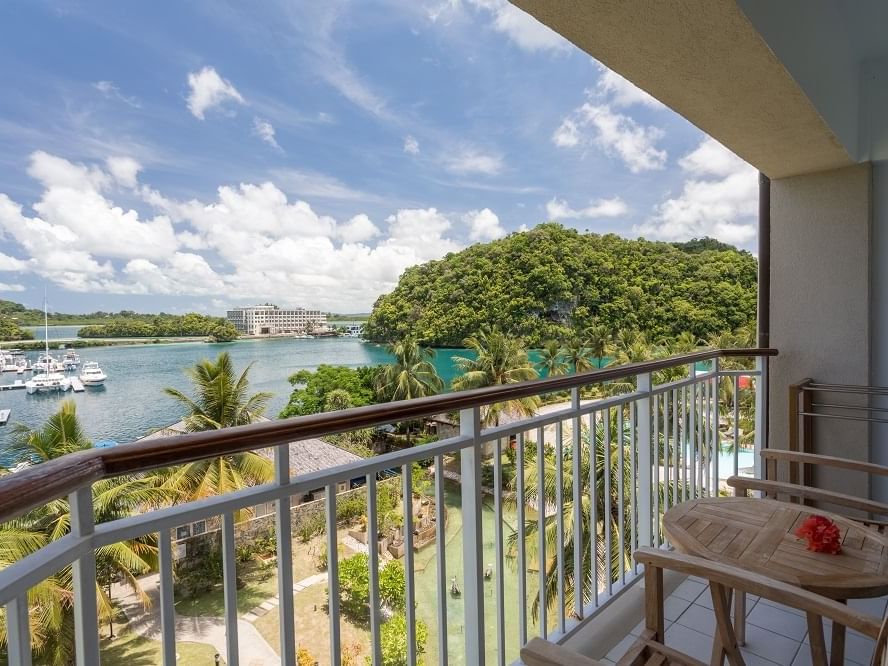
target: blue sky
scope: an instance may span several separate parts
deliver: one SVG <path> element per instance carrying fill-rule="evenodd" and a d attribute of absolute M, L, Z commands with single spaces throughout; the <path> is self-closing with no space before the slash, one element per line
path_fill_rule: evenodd
<path fill-rule="evenodd" d="M 710 234 L 750 249 L 755 240 L 756 172 L 681 118 L 504 0 L 365 0 L 153 3 L 12 1 L 0 5 L 0 298 L 40 305 L 45 285 L 54 310 L 222 311 L 229 305 L 266 300 L 343 312 L 368 311 L 377 295 L 391 290 L 405 267 L 554 218 L 581 230 L 672 240 Z"/>

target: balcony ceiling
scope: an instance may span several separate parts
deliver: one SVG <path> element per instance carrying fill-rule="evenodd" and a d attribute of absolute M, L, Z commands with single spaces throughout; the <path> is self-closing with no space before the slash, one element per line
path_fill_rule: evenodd
<path fill-rule="evenodd" d="M 758 0 L 689 0 L 679 3 L 644 0 L 511 0 L 515 4 L 683 116 L 774 179 L 851 165 L 859 159 L 857 116 L 857 81 L 848 82 L 852 64 L 865 54 L 879 53 L 880 37 L 875 25 L 870 26 L 865 15 L 837 23 L 833 19 L 840 3 L 827 0 L 790 0 L 784 4 Z M 815 62 L 830 62 L 832 48 L 841 55 L 826 78 L 817 76 L 817 67 L 805 65 L 812 73 L 806 77 L 797 75 L 792 66 L 803 64 L 812 51 L 819 54 Z M 840 35 L 858 23 L 868 27 L 868 36 L 855 45 L 862 53 L 850 55 L 842 44 L 855 41 Z M 824 31 L 832 27 L 838 35 L 834 40 L 823 40 Z M 767 37 L 788 42 L 782 48 L 773 48 Z M 805 13 L 810 9 L 817 15 L 816 21 Z M 856 3 L 842 3 L 843 11 Z M 849 101 L 834 100 L 843 94 Z"/>

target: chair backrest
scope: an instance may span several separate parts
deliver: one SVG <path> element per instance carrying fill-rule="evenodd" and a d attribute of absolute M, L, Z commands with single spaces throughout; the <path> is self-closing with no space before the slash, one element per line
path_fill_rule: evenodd
<path fill-rule="evenodd" d="M 864 614 L 838 602 L 786 583 L 728 565 L 676 552 L 643 547 L 634 553 L 634 559 L 645 567 L 645 635 L 647 640 L 664 643 L 663 596 L 663 570 L 670 570 L 708 580 L 716 619 L 715 645 L 713 652 L 713 664 L 721 664 L 726 657 L 731 666 L 743 666 L 744 662 L 738 645 L 730 615 L 731 594 L 741 592 L 758 596 L 805 612 L 808 621 L 812 666 L 827 666 L 828 658 L 823 632 L 823 617 L 876 640 L 871 666 L 888 666 L 885 649 L 888 642 L 888 613 L 881 619 Z"/>

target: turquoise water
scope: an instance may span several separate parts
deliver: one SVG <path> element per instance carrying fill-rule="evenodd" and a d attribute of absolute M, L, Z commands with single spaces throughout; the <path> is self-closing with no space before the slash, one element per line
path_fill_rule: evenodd
<path fill-rule="evenodd" d="M 267 413 L 274 418 L 287 402 L 292 388 L 287 377 L 302 369 L 313 369 L 323 363 L 351 366 L 372 365 L 389 362 L 391 358 L 382 346 L 363 342 L 354 338 L 291 339 L 278 338 L 219 344 L 203 342 L 92 348 L 78 349 L 82 361 L 98 361 L 109 377 L 104 387 L 91 388 L 82 393 L 67 392 L 65 396 L 74 400 L 88 436 L 94 440 L 110 439 L 125 443 L 180 419 L 183 414 L 178 404 L 162 392 L 165 387 L 175 387 L 187 393 L 191 389 L 183 371 L 201 359 L 214 357 L 224 350 L 230 353 L 238 370 L 254 363 L 250 375 L 252 391 L 270 391 L 273 395 Z M 59 394 L 26 394 L 25 390 L 0 391 L 0 409 L 12 409 L 9 425 L 0 428 L 0 452 L 9 441 L 13 423 L 23 423 L 36 428 L 59 407 Z M 447 385 L 455 374 L 451 357 L 466 352 L 454 349 L 439 349 L 434 362 Z M 0 383 L 9 384 L 21 377 L 11 373 L 3 373 Z M 50 340 L 64 337 L 69 331 L 57 331 L 50 327 Z M 37 352 L 29 352 L 27 356 L 36 361 Z M 58 329 L 74 329 L 78 327 L 54 327 Z"/>

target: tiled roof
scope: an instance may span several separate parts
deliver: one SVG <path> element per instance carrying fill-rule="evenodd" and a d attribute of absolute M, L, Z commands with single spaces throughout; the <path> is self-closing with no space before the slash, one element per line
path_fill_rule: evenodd
<path fill-rule="evenodd" d="M 361 457 L 322 440 L 316 438 L 291 442 L 289 446 L 290 454 L 290 475 L 302 475 L 361 460 Z M 185 422 L 182 420 L 162 428 L 136 441 L 145 441 L 163 437 L 181 435 L 187 433 Z M 261 454 L 271 457 L 272 453 L 271 449 L 261 449 Z M 270 420 L 262 417 L 262 421 Z"/>

